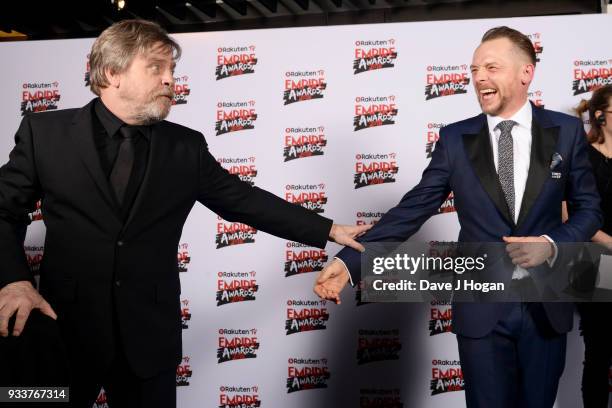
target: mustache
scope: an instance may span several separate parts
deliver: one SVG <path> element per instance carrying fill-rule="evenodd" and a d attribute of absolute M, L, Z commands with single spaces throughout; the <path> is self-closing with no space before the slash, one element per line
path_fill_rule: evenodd
<path fill-rule="evenodd" d="M 175 94 L 176 93 L 172 90 L 166 90 L 168 91 L 152 93 L 151 98 L 154 99 L 161 96 L 165 96 L 170 98 L 174 98 Z"/>

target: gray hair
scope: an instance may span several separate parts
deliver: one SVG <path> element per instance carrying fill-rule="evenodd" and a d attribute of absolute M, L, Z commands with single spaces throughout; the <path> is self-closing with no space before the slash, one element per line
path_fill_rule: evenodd
<path fill-rule="evenodd" d="M 172 51 L 174 60 L 179 60 L 181 53 L 181 49 L 178 43 L 170 37 L 166 31 L 155 22 L 144 20 L 133 19 L 118 22 L 112 25 L 101 33 L 92 46 L 89 59 L 90 71 L 90 87 L 93 93 L 100 96 L 100 89 L 108 87 L 109 83 L 105 73 L 107 69 L 114 73 L 122 73 L 127 69 L 136 55 L 148 52 L 158 43 L 163 47 L 167 47 Z"/>

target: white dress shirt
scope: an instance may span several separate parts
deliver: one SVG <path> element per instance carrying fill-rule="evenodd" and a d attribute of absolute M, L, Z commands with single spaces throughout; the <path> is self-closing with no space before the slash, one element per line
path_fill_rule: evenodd
<path fill-rule="evenodd" d="M 513 157 L 515 201 L 514 222 L 517 223 L 520 212 L 529 170 L 531 153 L 532 137 L 532 108 L 528 99 L 523 106 L 512 117 L 505 119 L 499 116 L 495 116 L 487 115 L 487 121 L 493 154 L 494 163 L 496 171 L 498 171 L 498 144 L 501 133 L 501 131 L 495 127 L 501 122 L 505 120 L 514 120 L 517 124 L 512 128 L 511 133 L 513 141 Z M 522 279 L 530 275 L 523 267 L 516 266 L 511 279 Z M 550 237 L 543 235 L 555 248 L 553 256 L 548 260 L 549 264 L 553 264 L 556 257 L 556 246 Z"/>
<path fill-rule="evenodd" d="M 493 156 L 496 172 L 498 169 L 498 143 L 501 133 L 496 127 L 499 123 L 505 120 L 512 120 L 517 123 L 511 131 L 513 142 L 514 181 L 515 201 L 514 221 L 517 222 L 520 211 L 529 169 L 531 149 L 532 135 L 531 131 L 532 125 L 532 109 L 528 100 L 512 117 L 505 119 L 499 116 L 495 116 L 487 115 L 487 121 L 493 154 Z"/>

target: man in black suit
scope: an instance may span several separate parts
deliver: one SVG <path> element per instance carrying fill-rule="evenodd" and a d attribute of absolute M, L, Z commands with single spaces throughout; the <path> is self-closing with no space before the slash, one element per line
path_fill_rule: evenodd
<path fill-rule="evenodd" d="M 90 55 L 91 90 L 100 96 L 82 108 L 26 116 L 20 125 L 9 161 L 0 171 L 0 336 L 8 336 L 8 320 L 16 314 L 13 336 L 21 333 L 32 308 L 57 320 L 67 349 L 71 378 L 71 406 L 90 408 L 103 385 L 111 407 L 172 407 L 176 406 L 175 374 L 181 355 L 180 288 L 176 251 L 184 223 L 196 200 L 228 220 L 242 222 L 275 235 L 323 248 L 328 240 L 360 248 L 354 239 L 366 229 L 332 224 L 330 220 L 245 183 L 223 169 L 210 154 L 201 133 L 163 120 L 168 115 L 173 97 L 173 70 L 181 48 L 156 23 L 130 19 L 111 26 L 96 39 Z M 46 228 L 45 256 L 40 268 L 40 292 L 34 290 L 19 232 L 24 216 L 41 199 Z"/>

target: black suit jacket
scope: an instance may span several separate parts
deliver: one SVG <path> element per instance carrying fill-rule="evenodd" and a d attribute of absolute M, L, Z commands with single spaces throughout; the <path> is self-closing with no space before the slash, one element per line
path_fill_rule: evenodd
<path fill-rule="evenodd" d="M 0 287 L 12 282 L 31 279 L 23 247 L 16 232 L 26 212 L 33 208 L 37 200 L 42 199 L 42 210 L 46 227 L 45 251 L 40 270 L 40 292 L 51 304 L 59 316 L 58 322 L 68 350 L 73 371 L 106 369 L 112 361 L 116 329 L 130 364 L 138 376 L 147 377 L 176 365 L 181 357 L 180 285 L 176 254 L 184 223 L 194 203 L 199 201 L 227 220 L 240 222 L 281 237 L 324 248 L 332 222 L 299 206 L 290 204 L 268 192 L 243 182 L 223 169 L 208 151 L 206 142 L 200 132 L 166 121 L 153 125 L 148 166 L 145 176 L 127 220 L 123 223 L 114 209 L 110 186 L 102 170 L 92 137 L 93 101 L 82 108 L 29 115 L 24 118 L 16 135 L 16 145 L 11 153 L 9 162 L 0 169 Z M 113 309 L 117 317 L 116 328 L 113 323 Z"/>

